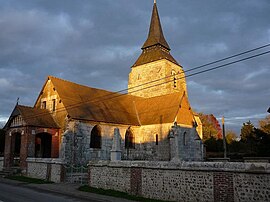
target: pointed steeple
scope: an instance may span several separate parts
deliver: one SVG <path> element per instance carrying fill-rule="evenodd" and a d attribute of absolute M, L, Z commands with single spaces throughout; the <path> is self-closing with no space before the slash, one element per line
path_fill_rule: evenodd
<path fill-rule="evenodd" d="M 153 9 L 152 14 L 150 26 L 147 40 L 145 42 L 142 48 L 142 53 L 132 67 L 133 67 L 145 64 L 159 60 L 164 59 L 166 59 L 178 65 L 177 61 L 171 56 L 170 52 L 170 48 L 163 34 L 162 28 L 158 12 L 156 1 L 154 1 Z"/>
<path fill-rule="evenodd" d="M 148 37 L 142 48 L 143 49 L 156 45 L 160 45 L 169 50 L 170 50 L 170 48 L 164 37 L 160 20 L 157 7 L 156 2 L 154 2 L 152 14 L 150 26 Z"/>

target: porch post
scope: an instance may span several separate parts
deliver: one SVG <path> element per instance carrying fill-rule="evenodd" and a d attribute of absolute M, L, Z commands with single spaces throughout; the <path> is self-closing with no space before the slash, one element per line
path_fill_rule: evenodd
<path fill-rule="evenodd" d="M 4 158 L 4 167 L 6 168 L 10 168 L 11 166 L 11 162 L 13 158 L 13 155 L 11 151 L 12 149 L 12 136 L 10 131 L 7 131 L 5 135 L 5 143 Z"/>
<path fill-rule="evenodd" d="M 26 160 L 28 156 L 28 144 L 29 146 L 28 139 L 28 130 L 27 132 L 26 128 L 23 128 L 21 132 L 21 139 L 20 156 L 20 167 L 22 170 L 26 170 L 27 166 Z"/>
<path fill-rule="evenodd" d="M 26 133 L 28 141 L 27 146 L 28 147 L 27 150 L 28 155 L 26 156 L 29 157 L 34 158 L 35 156 L 35 133 L 32 131 L 34 131 L 33 128 L 29 127 L 31 128 L 27 128 L 27 135 Z"/>

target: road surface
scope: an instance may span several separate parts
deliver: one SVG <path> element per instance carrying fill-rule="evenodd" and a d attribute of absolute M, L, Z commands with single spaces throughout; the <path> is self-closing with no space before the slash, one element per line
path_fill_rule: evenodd
<path fill-rule="evenodd" d="M 0 202 L 70 202 L 87 201 L 81 199 L 69 197 L 70 196 L 59 195 L 61 194 L 46 193 L 46 191 L 43 192 L 28 188 L 21 186 L 7 184 L 0 182 Z M 96 200 L 89 200 L 94 202 Z"/>

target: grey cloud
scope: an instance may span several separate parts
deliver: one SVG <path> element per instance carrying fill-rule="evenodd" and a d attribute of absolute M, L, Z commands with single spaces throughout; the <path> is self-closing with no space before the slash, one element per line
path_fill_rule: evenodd
<path fill-rule="evenodd" d="M 49 1 L 45 0 L 27 0 L 23 1 L 13 0 L 6 1 L 0 0 L 0 86 L 0 121 L 9 116 L 18 96 L 22 104 L 33 105 L 38 94 L 47 76 L 52 75 L 86 85 L 116 91 L 127 87 L 128 74 L 132 65 L 141 52 L 140 48 L 147 37 L 152 5 L 151 1 L 140 0 L 136 1 L 117 0 L 113 1 L 109 0 L 82 0 L 78 1 L 68 0 Z M 172 54 L 183 66 L 185 70 L 268 43 L 270 39 L 269 11 L 270 5 L 269 0 L 253 1 L 214 1 L 166 0 L 157 2 L 165 36 L 172 50 Z M 194 109 L 199 112 L 212 113 L 219 117 L 223 115 L 228 118 L 230 127 L 239 131 L 241 123 L 250 119 L 255 122 L 259 119 L 270 105 L 269 101 L 270 93 L 269 86 L 270 66 L 270 58 L 269 55 L 236 64 L 230 67 L 187 78 L 189 94 L 189 98 Z"/>

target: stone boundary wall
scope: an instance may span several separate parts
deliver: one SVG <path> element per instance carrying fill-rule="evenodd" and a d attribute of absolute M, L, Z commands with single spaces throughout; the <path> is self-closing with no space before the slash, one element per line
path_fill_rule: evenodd
<path fill-rule="evenodd" d="M 95 163 L 89 162 L 89 186 L 93 187 L 127 192 L 134 195 L 142 196 L 148 198 L 165 200 L 170 201 L 234 201 L 240 202 L 253 201 L 270 201 L 270 163 L 245 163 L 223 162 L 150 162 L 122 161 L 116 162 L 100 161 Z"/>
<path fill-rule="evenodd" d="M 63 181 L 64 173 L 64 164 L 60 159 L 44 158 L 27 158 L 27 176 L 30 177 L 47 180 L 50 181 L 58 183 Z"/>
<path fill-rule="evenodd" d="M 4 164 L 4 157 L 0 157 L 0 171 L 3 170 Z"/>

